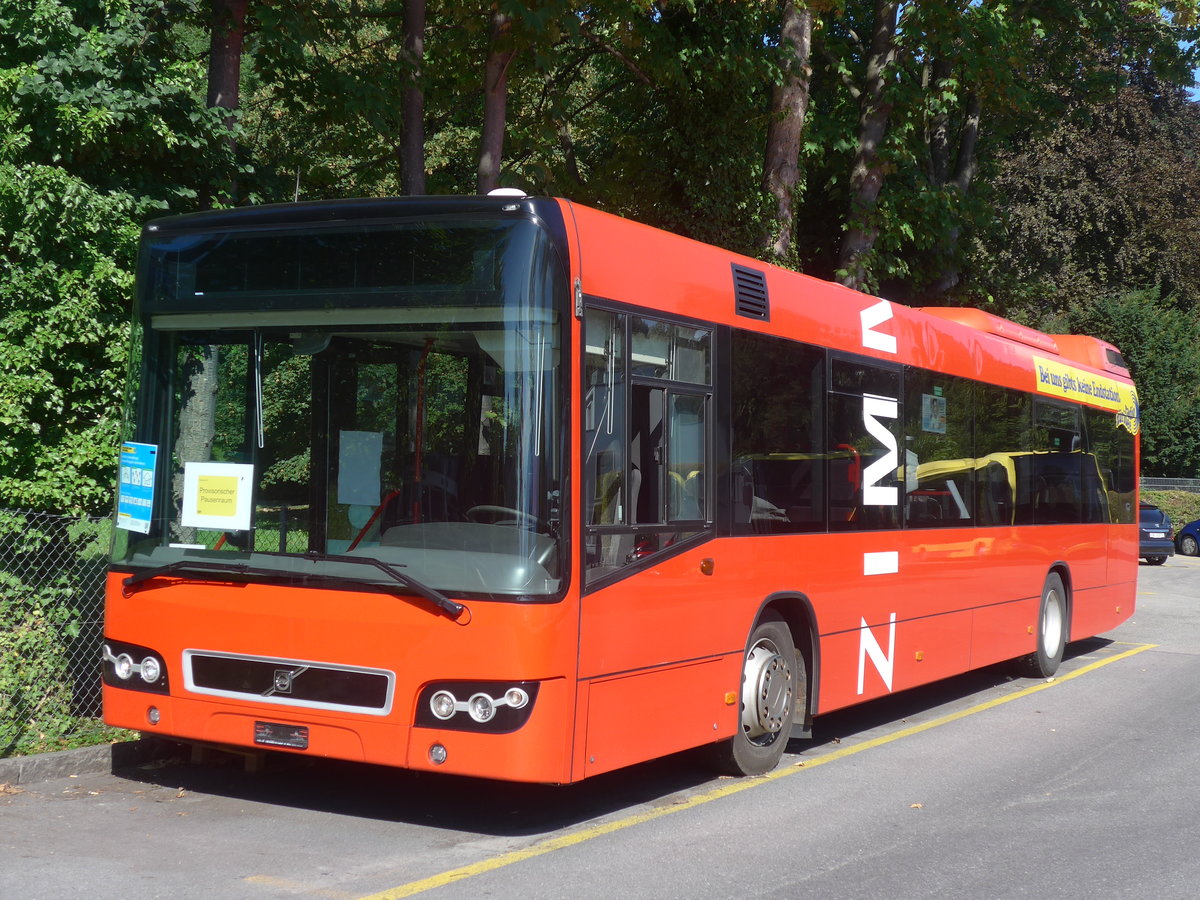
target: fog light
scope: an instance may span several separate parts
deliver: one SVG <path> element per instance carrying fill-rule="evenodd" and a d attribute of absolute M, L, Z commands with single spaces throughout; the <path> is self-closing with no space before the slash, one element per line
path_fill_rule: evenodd
<path fill-rule="evenodd" d="M 439 719 L 446 720 L 452 717 L 456 710 L 457 703 L 455 697 L 448 691 L 443 690 L 435 693 L 430 699 L 430 705 L 433 715 Z"/>
<path fill-rule="evenodd" d="M 439 743 L 435 743 L 429 749 L 428 756 L 430 761 L 436 765 L 441 765 L 446 761 L 448 753 L 445 747 Z"/>
<path fill-rule="evenodd" d="M 147 709 L 147 720 L 150 725 L 157 725 L 159 722 L 161 717 L 160 710 L 156 707 L 152 706 Z"/>
<path fill-rule="evenodd" d="M 133 661 L 130 655 L 126 653 L 121 653 L 114 661 L 114 673 L 122 680 L 128 680 L 132 675 L 134 667 Z"/>
<path fill-rule="evenodd" d="M 140 670 L 140 675 L 143 681 L 148 684 L 152 684 L 158 680 L 161 674 L 161 666 L 158 660 L 152 656 L 148 656 L 141 661 Z"/>
<path fill-rule="evenodd" d="M 522 688 L 510 688 L 505 695 L 506 705 L 513 709 L 519 709 L 524 707 L 529 701 L 528 695 Z"/>
<path fill-rule="evenodd" d="M 494 704 L 492 698 L 486 694 L 482 693 L 477 693 L 471 697 L 468 703 L 468 711 L 471 718 L 478 723 L 484 723 L 488 721 L 493 717 L 495 710 Z"/>

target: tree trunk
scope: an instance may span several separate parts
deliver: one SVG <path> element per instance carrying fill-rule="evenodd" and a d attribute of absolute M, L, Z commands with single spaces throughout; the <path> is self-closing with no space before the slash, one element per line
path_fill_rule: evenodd
<path fill-rule="evenodd" d="M 981 122 L 981 100 L 977 94 L 971 94 L 967 99 L 962 130 L 960 136 L 956 171 L 952 183 L 963 195 L 967 192 L 977 168 L 976 150 Z"/>
<path fill-rule="evenodd" d="M 492 13 L 489 45 L 485 66 L 484 91 L 484 115 L 481 136 L 478 169 L 478 193 L 485 194 L 499 186 L 499 180 L 505 130 L 507 89 L 507 71 L 515 52 L 511 39 L 511 17 L 494 8 Z"/>
<path fill-rule="evenodd" d="M 238 109 L 241 60 L 248 0 L 212 0 L 212 12 L 207 93 L 207 107 L 226 109 L 225 126 L 232 131 L 225 139 L 232 158 L 237 146 L 232 130 L 236 120 L 234 113 Z M 231 174 L 228 184 L 212 187 L 216 198 L 231 203 L 237 192 L 236 175 Z M 211 199 L 204 205 L 211 205 Z"/>
<path fill-rule="evenodd" d="M 878 228 L 873 219 L 884 178 L 883 169 L 878 159 L 878 151 L 887 129 L 892 104 L 884 100 L 886 79 L 896 53 L 895 40 L 899 0 L 876 0 L 874 24 L 864 86 L 861 97 L 857 150 L 850 177 L 850 206 L 846 233 L 839 256 L 840 283 L 858 289 L 865 283 L 867 274 L 865 258 L 873 248 L 878 235 Z"/>
<path fill-rule="evenodd" d="M 783 82 L 773 88 L 764 160 L 763 189 L 775 200 L 775 218 L 764 248 L 776 261 L 783 262 L 793 258 L 795 192 L 799 179 L 799 154 L 810 94 L 813 13 L 804 0 L 785 0 L 782 14 L 781 43 L 791 54 Z"/>
<path fill-rule="evenodd" d="M 960 134 L 954 176 L 943 184 L 936 184 L 940 188 L 947 186 L 966 196 L 977 167 L 976 152 L 981 120 L 981 101 L 977 94 L 968 96 L 964 112 L 964 120 Z M 931 299 L 943 295 L 958 285 L 961 275 L 958 263 L 958 245 L 962 231 L 956 224 L 948 232 L 942 249 L 947 262 L 941 275 L 925 289 L 924 294 Z"/>
<path fill-rule="evenodd" d="M 422 75 L 424 33 L 426 21 L 426 0 L 405 0 L 404 19 L 404 55 L 410 68 L 408 85 L 404 91 L 402 105 L 403 140 L 401 150 L 401 170 L 402 189 L 405 195 L 420 195 L 426 193 L 424 147 L 425 140 L 424 121 L 424 98 L 420 80 Z"/>
<path fill-rule="evenodd" d="M 949 115 L 943 111 L 935 115 L 930 121 L 926 130 L 926 139 L 929 155 L 929 178 L 931 183 L 938 188 L 942 187 L 947 181 L 950 166 Z M 927 92 L 940 92 L 943 86 L 952 73 L 952 68 L 948 57 L 940 56 L 925 70 L 929 77 L 923 80 L 922 89 Z"/>
<path fill-rule="evenodd" d="M 217 346 L 196 347 L 195 354 L 184 366 L 183 379 L 185 383 L 179 414 L 179 429 L 173 453 L 180 466 L 174 473 L 172 485 L 176 510 L 181 509 L 184 483 L 183 464 L 189 462 L 205 462 L 210 460 L 215 437 L 216 415 L 216 400 L 219 383 L 219 360 Z M 172 534 L 175 539 L 191 543 L 194 539 L 194 529 L 180 527 Z"/>

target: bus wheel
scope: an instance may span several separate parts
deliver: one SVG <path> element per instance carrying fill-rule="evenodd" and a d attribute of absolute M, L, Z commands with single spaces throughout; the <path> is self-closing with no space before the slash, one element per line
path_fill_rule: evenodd
<path fill-rule="evenodd" d="M 750 635 L 744 660 L 742 679 L 740 728 L 733 737 L 713 746 L 715 761 L 721 771 L 735 775 L 762 775 L 775 768 L 784 752 L 790 732 L 799 685 L 803 689 L 806 681 L 799 676 L 798 659 L 791 634 L 786 624 L 777 614 L 768 611 L 758 623 Z"/>
<path fill-rule="evenodd" d="M 1067 636 L 1066 594 L 1061 577 L 1052 571 L 1047 577 L 1042 593 L 1039 615 L 1037 637 L 1037 650 L 1023 660 L 1023 667 L 1028 675 L 1047 678 L 1054 675 L 1063 657 Z"/>

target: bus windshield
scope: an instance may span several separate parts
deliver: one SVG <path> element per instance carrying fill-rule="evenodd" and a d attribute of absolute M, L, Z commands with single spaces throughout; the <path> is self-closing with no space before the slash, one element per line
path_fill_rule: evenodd
<path fill-rule="evenodd" d="M 546 233 L 535 222 L 443 219 L 435 222 L 344 225 L 210 233 L 182 228 L 149 239 L 144 247 L 135 352 L 142 360 L 122 457 L 142 455 L 141 463 L 122 464 L 122 487 L 141 478 L 156 485 L 140 511 L 120 509 L 113 564 L 132 570 L 189 562 L 225 562 L 290 583 L 342 581 L 394 588 L 397 583 L 377 566 L 350 566 L 345 557 L 364 557 L 400 570 L 411 582 L 445 594 L 513 599 L 552 597 L 563 585 L 559 494 L 563 461 L 560 313 L 567 279 Z"/>

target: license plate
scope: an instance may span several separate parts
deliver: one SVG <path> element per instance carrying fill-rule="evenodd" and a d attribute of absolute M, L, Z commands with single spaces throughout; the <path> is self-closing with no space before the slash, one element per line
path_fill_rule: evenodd
<path fill-rule="evenodd" d="M 1157 539 L 1161 539 L 1166 537 L 1166 532 L 1149 532 L 1149 537 Z"/>
<path fill-rule="evenodd" d="M 309 727 L 257 721 L 254 728 L 254 742 L 259 745 L 285 747 L 295 749 L 307 749 L 309 744 Z"/>

